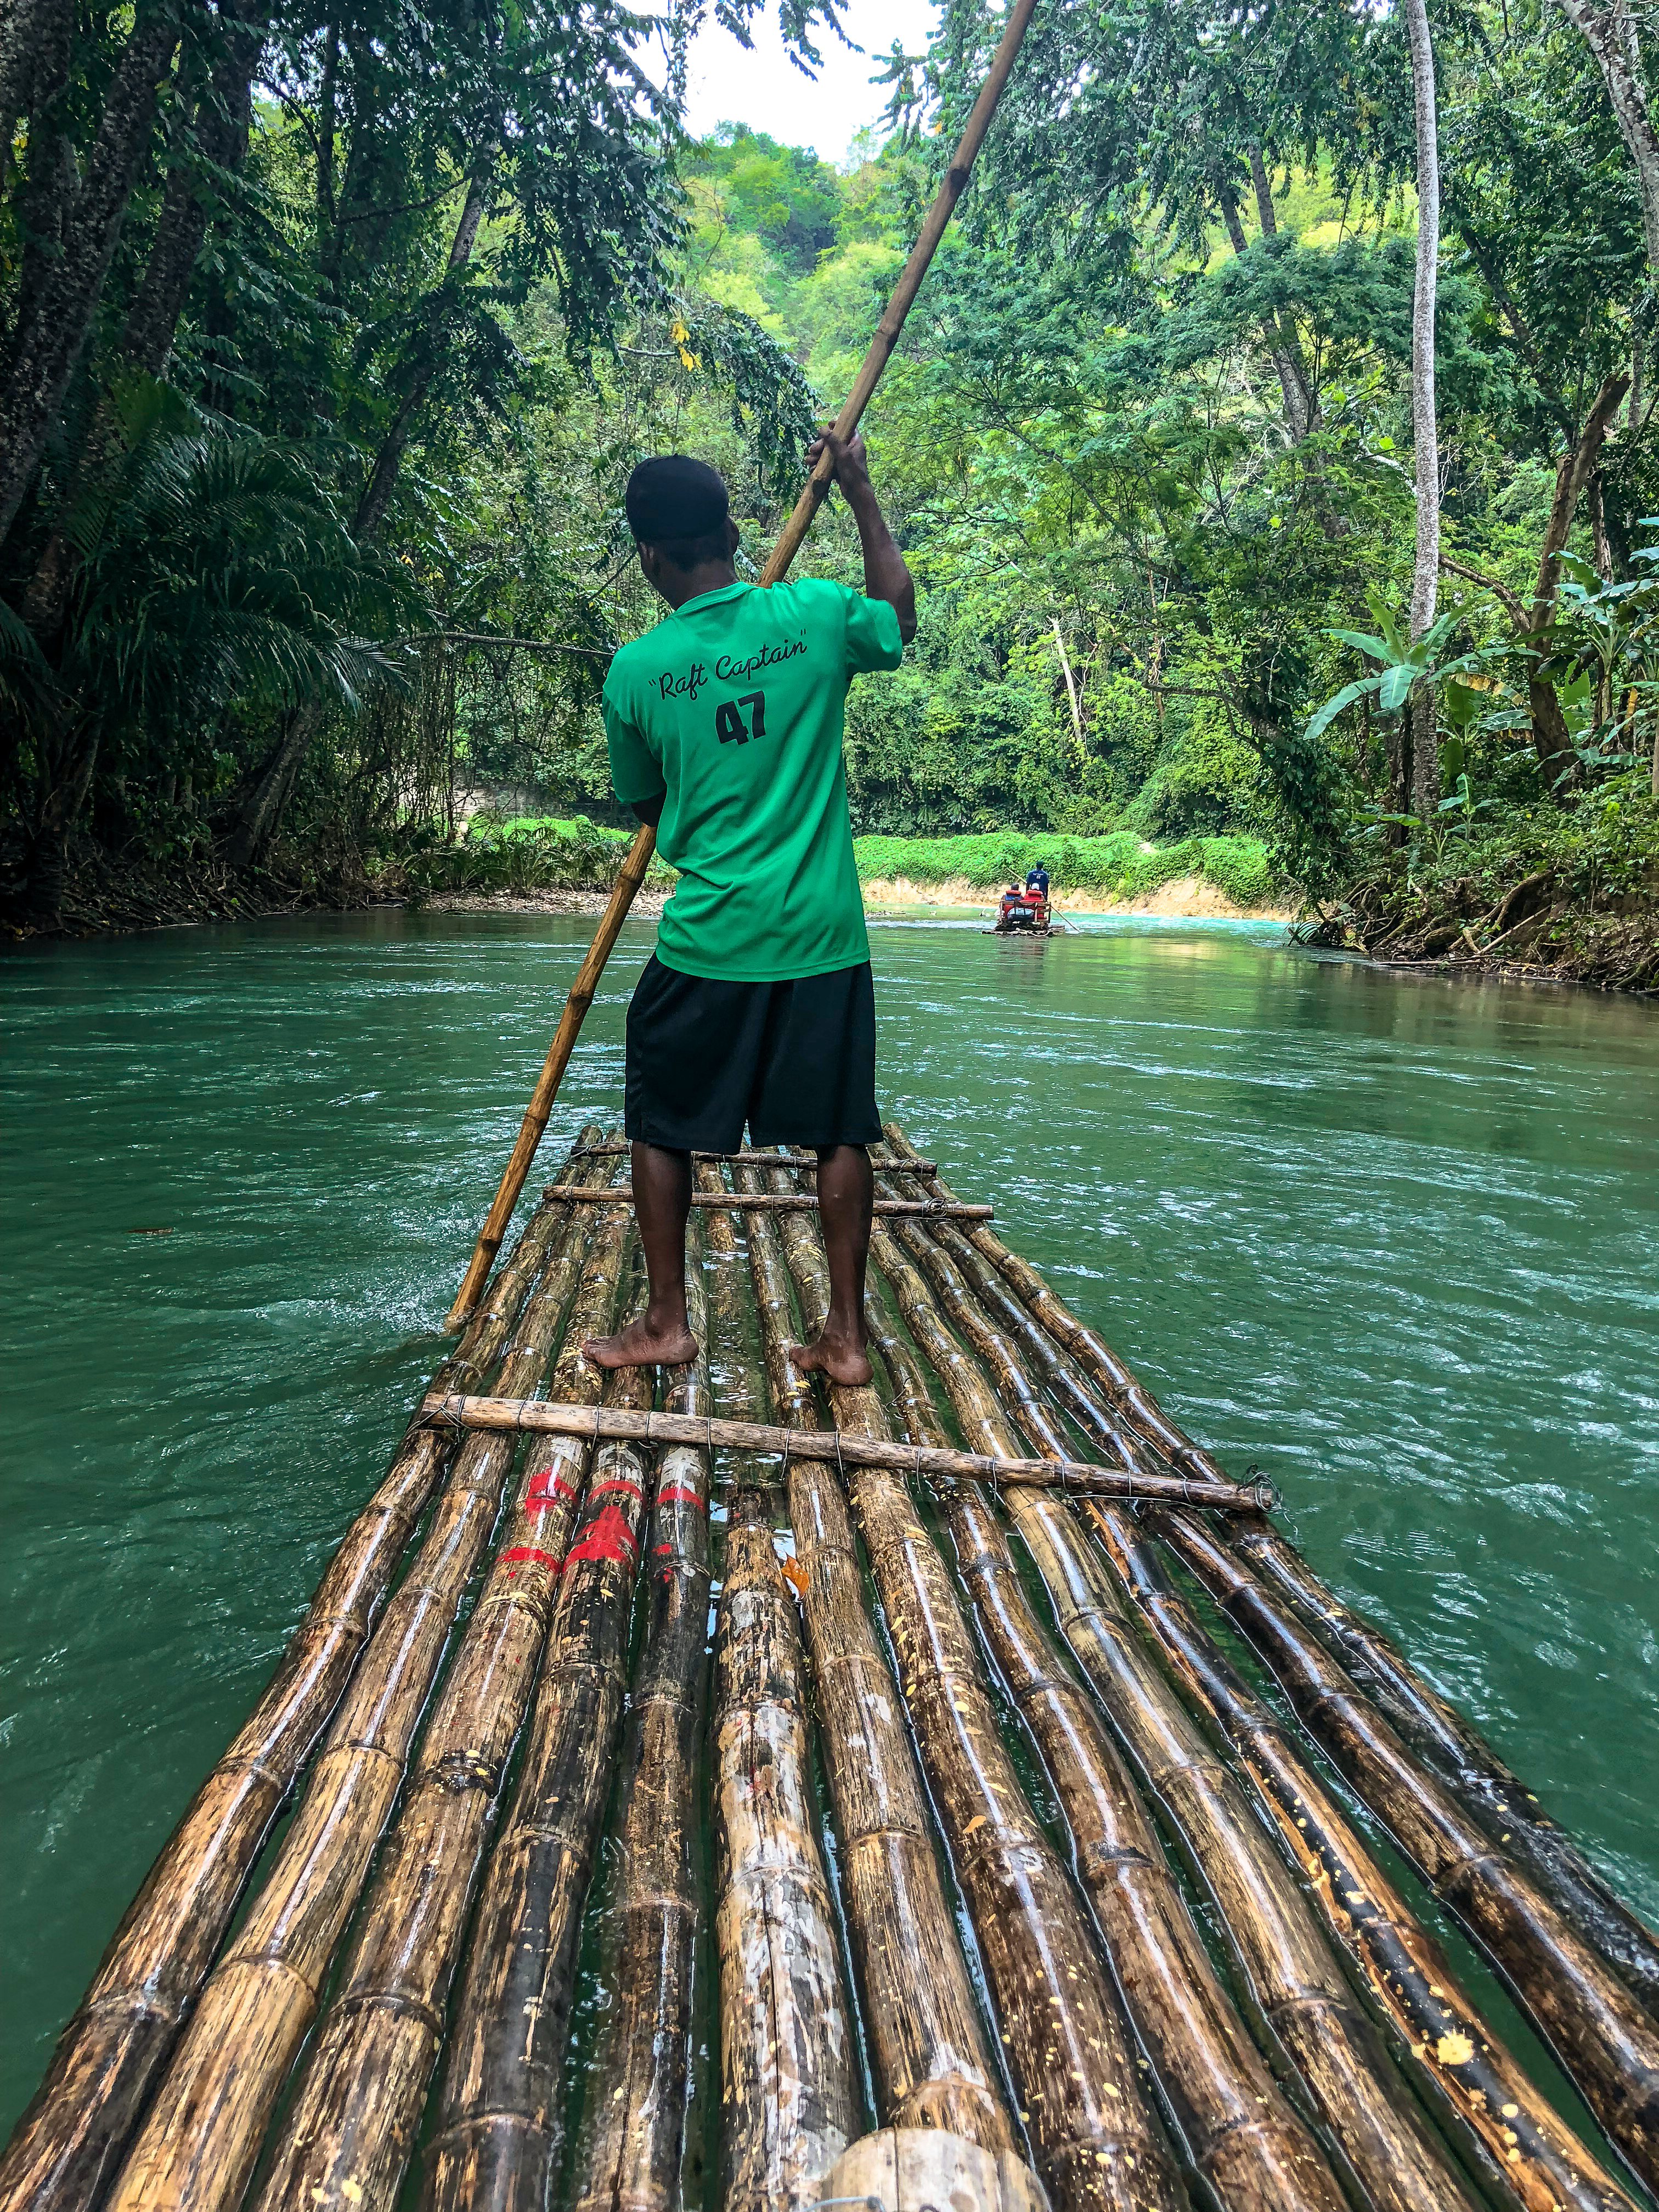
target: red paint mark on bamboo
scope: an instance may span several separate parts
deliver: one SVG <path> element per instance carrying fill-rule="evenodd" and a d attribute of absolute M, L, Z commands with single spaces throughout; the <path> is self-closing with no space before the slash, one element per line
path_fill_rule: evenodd
<path fill-rule="evenodd" d="M 640 1486 L 628 1478 L 621 1477 L 609 1477 L 591 1485 L 590 1496 L 597 1497 L 612 1492 L 619 1492 L 629 1497 L 636 1503 L 643 1504 L 643 1493 Z"/>
<path fill-rule="evenodd" d="M 705 1509 L 705 1500 L 697 1490 L 682 1485 L 675 1485 L 659 1492 L 656 1501 L 659 1506 L 667 1504 L 684 1503 L 696 1506 L 701 1510 Z"/>
<path fill-rule="evenodd" d="M 545 1469 L 538 1472 L 532 1478 L 525 1495 L 524 1506 L 526 1511 L 548 1511 L 562 1501 L 573 1499 L 578 1495 L 575 1490 L 556 1470 Z"/>
<path fill-rule="evenodd" d="M 556 1575 L 563 1563 L 560 1556 L 532 1546 L 520 1546 L 504 1550 L 500 1555 L 501 1563 L 509 1565 L 532 1561 L 546 1566 Z"/>
<path fill-rule="evenodd" d="M 586 1560 L 631 1566 L 639 1554 L 639 1540 L 618 1507 L 606 1506 L 567 1554 L 567 1565 Z"/>

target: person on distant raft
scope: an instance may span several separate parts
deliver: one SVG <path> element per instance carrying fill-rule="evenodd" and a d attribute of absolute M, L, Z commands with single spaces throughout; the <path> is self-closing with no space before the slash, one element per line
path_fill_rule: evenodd
<path fill-rule="evenodd" d="M 845 694 L 855 673 L 897 668 L 915 627 L 915 584 L 878 510 L 861 436 L 843 441 L 825 429 L 808 451 L 811 465 L 826 447 L 861 538 L 866 594 L 826 580 L 801 580 L 766 589 L 738 580 L 733 561 L 739 542 L 723 479 L 708 465 L 684 454 L 645 460 L 631 474 L 624 501 L 642 572 L 672 611 L 656 628 L 615 654 L 602 696 L 615 795 L 658 832 L 658 849 L 680 875 L 628 1014 L 624 1120 L 650 1297 L 644 1316 L 583 1348 L 601 1366 L 682 1363 L 695 1356 L 685 1304 L 684 1242 L 692 1187 L 691 1152 L 735 1152 L 747 1124 L 754 1145 L 813 1147 L 832 1300 L 820 1337 L 791 1351 L 794 1364 L 848 1384 L 868 1381 L 863 1292 L 872 1218 L 873 1177 L 866 1147 L 881 1135 L 874 1094 L 875 1022 L 870 956 L 847 799 L 842 751 Z"/>

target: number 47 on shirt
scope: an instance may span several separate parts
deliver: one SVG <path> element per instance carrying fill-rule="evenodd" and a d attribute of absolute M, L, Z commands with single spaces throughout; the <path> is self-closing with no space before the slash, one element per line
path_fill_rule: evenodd
<path fill-rule="evenodd" d="M 763 691 L 758 691 L 720 702 L 716 710 L 715 728 L 720 744 L 748 742 L 751 738 L 758 739 L 765 736 L 764 714 L 765 696 Z M 742 710 L 746 708 L 751 710 L 750 720 L 746 723 Z"/>

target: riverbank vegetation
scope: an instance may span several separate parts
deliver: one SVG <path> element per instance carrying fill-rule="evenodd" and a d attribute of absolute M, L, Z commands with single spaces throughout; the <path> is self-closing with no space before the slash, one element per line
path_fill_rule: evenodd
<path fill-rule="evenodd" d="M 1659 985 L 1659 459 L 1651 323 L 1659 241 L 1659 144 L 1598 1 L 1475 7 L 1431 20 L 1432 96 L 1415 106 L 1409 13 L 1291 1 L 1247 13 L 1042 11 L 971 190 L 867 420 L 878 484 L 921 589 L 921 629 L 902 671 L 855 684 L 848 720 L 848 793 L 864 838 L 907 842 L 866 875 L 933 884 L 1042 856 L 1058 883 L 1114 895 L 1164 870 L 1202 874 L 1241 905 L 1291 895 L 1321 940 L 1408 958 L 1516 959 L 1635 988 Z M 620 485 L 641 453 L 690 446 L 723 467 L 756 564 L 794 492 L 807 425 L 847 387 L 998 26 L 976 0 L 951 0 L 927 54 L 891 58 L 892 135 L 841 166 L 735 125 L 696 144 L 676 129 L 685 24 L 640 36 L 620 13 L 405 15 L 389 0 L 321 25 L 261 1 L 140 6 L 131 25 L 30 0 L 0 70 L 9 118 L 0 248 L 9 362 L 0 402 L 0 682 L 5 704 L 1 882 L 18 927 L 475 887 L 492 872 L 586 885 L 615 863 L 597 690 L 610 649 L 654 618 L 621 525 Z M 816 531 L 812 562 L 856 582 L 856 539 L 834 506 Z M 799 46 L 834 35 L 826 9 L 787 0 L 782 27 Z M 580 817 L 597 827 L 526 836 L 506 822 Z"/>

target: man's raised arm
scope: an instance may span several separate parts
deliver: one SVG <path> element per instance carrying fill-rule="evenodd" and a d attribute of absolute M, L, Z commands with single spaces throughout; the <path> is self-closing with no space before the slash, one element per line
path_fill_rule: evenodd
<path fill-rule="evenodd" d="M 807 452 L 808 467 L 813 467 L 826 446 L 833 457 L 835 482 L 840 485 L 859 530 L 864 562 L 866 597 L 890 603 L 897 615 L 902 641 L 908 645 L 917 629 L 915 581 L 880 511 L 869 474 L 865 441 L 861 433 L 842 441 L 826 426 Z"/>

